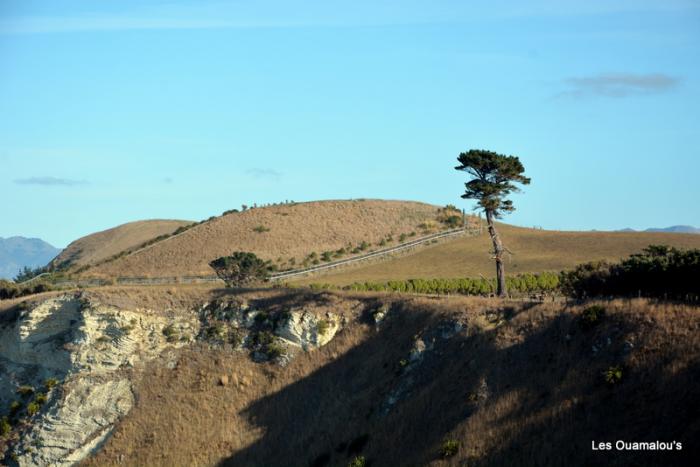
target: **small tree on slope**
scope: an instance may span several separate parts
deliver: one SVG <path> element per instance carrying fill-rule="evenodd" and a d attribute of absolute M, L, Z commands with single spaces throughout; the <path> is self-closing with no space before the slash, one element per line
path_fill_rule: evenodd
<path fill-rule="evenodd" d="M 218 276 L 230 287 L 240 287 L 245 285 L 267 281 L 269 277 L 269 264 L 259 258 L 255 254 L 248 252 L 235 252 L 230 256 L 220 257 L 208 263 L 215 271 Z"/>
<path fill-rule="evenodd" d="M 519 183 L 525 185 L 530 183 L 530 178 L 523 176 L 524 168 L 518 157 L 502 155 L 491 151 L 473 149 L 462 153 L 458 157 L 459 166 L 455 167 L 456 170 L 467 172 L 473 178 L 465 184 L 466 189 L 461 198 L 477 200 L 477 205 L 485 211 L 489 234 L 493 243 L 497 274 L 497 293 L 499 297 L 503 297 L 507 294 L 503 259 L 504 247 L 494 224 L 494 219 L 500 218 L 504 213 L 512 212 L 515 208 L 510 200 L 505 199 L 510 193 L 520 191 L 514 183 Z"/>

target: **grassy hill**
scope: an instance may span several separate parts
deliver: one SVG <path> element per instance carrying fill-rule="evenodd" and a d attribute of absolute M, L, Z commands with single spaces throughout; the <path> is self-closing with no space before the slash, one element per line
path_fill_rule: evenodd
<path fill-rule="evenodd" d="M 181 234 L 157 243 L 145 249 L 84 271 L 84 276 L 101 277 L 138 276 L 161 277 L 191 275 L 205 275 L 214 273 L 208 265 L 211 260 L 237 250 L 254 252 L 265 259 L 274 261 L 280 266 L 300 265 L 309 254 L 315 253 L 317 258 L 322 252 L 345 248 L 349 250 L 364 242 L 375 245 L 393 233 L 395 242 L 399 235 L 419 231 L 419 224 L 435 221 L 438 207 L 423 203 L 400 201 L 368 200 L 352 200 L 348 201 L 324 201 L 278 205 L 227 214 L 199 224 Z"/>
<path fill-rule="evenodd" d="M 51 262 L 52 267 L 79 267 L 97 263 L 114 255 L 142 244 L 158 236 L 170 234 L 179 228 L 190 224 L 192 222 L 180 220 L 146 220 L 128 223 L 80 238 L 72 242 L 55 258 Z"/>
<path fill-rule="evenodd" d="M 462 297 L 434 299 L 366 294 L 313 293 L 269 290 L 231 297 L 265 311 L 265 319 L 274 320 L 296 308 L 321 317 L 330 312 L 342 316 L 344 327 L 325 347 L 297 353 L 286 366 L 254 362 L 248 353 L 215 346 L 195 345 L 179 350 L 176 366 L 166 369 L 165 359 L 152 362 L 135 380 L 134 392 L 139 403 L 124 417 L 99 452 L 83 464 L 90 466 L 120 465 L 345 466 L 356 456 L 365 456 L 369 465 L 452 465 L 503 466 L 562 465 L 562 458 L 575 465 L 687 465 L 698 453 L 698 364 L 700 341 L 692 330 L 700 325 L 697 308 L 639 300 L 605 302 L 607 314 L 595 328 L 581 327 L 582 310 L 589 305 L 531 304 Z M 146 293 L 151 307 L 160 299 L 164 306 L 177 308 L 179 297 L 191 303 L 193 289 L 151 290 L 124 289 L 100 294 L 100 303 L 140 303 Z M 677 441 L 683 443 L 683 451 L 591 451 L 591 441 L 618 441 Z M 375 326 L 370 316 L 383 304 L 390 310 L 380 326 Z M 606 383 L 605 374 L 612 367 L 621 367 L 621 379 Z M 444 459 L 441 452 L 447 441 L 456 441 L 454 456 Z M 223 300 L 228 292 L 201 293 L 202 301 Z"/>
<path fill-rule="evenodd" d="M 528 272 L 559 271 L 583 262 L 598 260 L 617 260 L 639 251 L 650 244 L 666 244 L 683 248 L 700 248 L 700 236 L 693 234 L 642 232 L 567 232 L 522 228 L 501 224 L 499 229 L 506 247 L 511 251 L 506 260 L 506 273 L 513 274 Z M 484 228 L 484 233 L 477 237 L 460 237 L 416 250 L 411 253 L 386 260 L 299 279 L 298 283 L 327 283 L 337 285 L 346 285 L 355 282 L 397 280 L 415 278 L 446 278 L 490 276 L 495 275 L 495 267 L 490 252 L 492 248 L 491 241 Z"/>

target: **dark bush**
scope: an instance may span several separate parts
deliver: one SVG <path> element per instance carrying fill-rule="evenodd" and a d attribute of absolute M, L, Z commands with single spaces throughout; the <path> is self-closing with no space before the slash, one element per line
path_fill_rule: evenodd
<path fill-rule="evenodd" d="M 0 280 L 0 299 L 10 299 L 15 298 L 20 296 L 21 292 L 17 285 L 9 281 L 4 280 Z"/>
<path fill-rule="evenodd" d="M 580 324 L 582 328 L 587 329 L 595 326 L 601 322 L 605 314 L 605 307 L 598 305 L 593 305 L 583 310 L 580 320 Z"/>
<path fill-rule="evenodd" d="M 455 215 L 454 215 L 446 217 L 442 222 L 448 227 L 451 228 L 455 228 L 461 225 L 462 224 L 462 220 L 461 216 Z"/>
<path fill-rule="evenodd" d="M 683 250 L 661 245 L 652 245 L 644 249 L 642 253 L 632 255 L 619 263 L 611 264 L 603 262 L 593 262 L 580 265 L 573 270 L 561 273 L 562 290 L 567 294 L 580 298 L 600 296 L 639 296 L 676 299 L 697 301 L 700 297 L 700 282 L 696 281 L 700 274 L 700 249 Z"/>
<path fill-rule="evenodd" d="M 238 287 L 249 284 L 267 281 L 269 277 L 270 265 L 257 257 L 255 254 L 248 252 L 235 252 L 230 256 L 222 257 L 210 262 L 210 267 L 212 267 L 220 278 L 226 282 L 229 287 Z"/>

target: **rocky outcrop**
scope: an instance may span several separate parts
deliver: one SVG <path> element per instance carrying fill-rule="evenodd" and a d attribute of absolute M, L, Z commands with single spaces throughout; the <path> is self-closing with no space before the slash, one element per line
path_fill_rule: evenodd
<path fill-rule="evenodd" d="M 12 449 L 11 456 L 19 466 L 72 465 L 84 458 L 108 436 L 117 420 L 130 410 L 134 402 L 131 382 L 127 370 L 159 355 L 167 348 L 184 345 L 193 340 L 198 331 L 197 320 L 184 316 L 161 316 L 142 310 L 123 310 L 93 302 L 79 295 L 66 295 L 49 299 L 19 312 L 14 322 L 5 324 L 0 330 L 0 406 L 7 413 L 15 400 L 21 404 L 18 415 L 27 423 L 18 423 L 22 432 Z M 35 388 L 34 400 L 40 409 L 35 415 L 30 407 L 31 399 L 17 401 L 16 390 L 21 387 Z M 172 339 L 172 334 L 163 331 L 174 327 L 178 328 L 178 339 Z M 52 389 L 47 381 L 59 381 L 58 387 Z"/>
<path fill-rule="evenodd" d="M 321 347 L 331 341 L 340 328 L 340 321 L 337 316 L 331 313 L 326 313 L 325 316 L 320 317 L 310 312 L 302 310 L 294 310 L 289 313 L 288 318 L 279 324 L 275 331 L 275 334 L 289 344 L 300 347 L 304 350 Z"/>
<path fill-rule="evenodd" d="M 393 408 L 398 403 L 417 387 L 426 384 L 431 380 L 433 368 L 441 357 L 442 349 L 450 339 L 463 331 L 464 325 L 457 321 L 444 321 L 433 327 L 426 329 L 414 338 L 413 345 L 407 357 L 399 362 L 399 372 L 400 376 L 382 405 L 381 412 L 384 415 L 388 414 Z"/>
<path fill-rule="evenodd" d="M 328 312 L 322 314 L 306 309 L 299 309 L 268 311 L 259 309 L 247 303 L 231 300 L 204 304 L 200 309 L 201 327 L 200 338 L 211 345 L 218 346 L 228 345 L 240 350 L 249 350 L 252 358 L 255 362 L 276 361 L 283 365 L 289 362 L 298 349 L 308 351 L 325 345 L 333 339 L 342 326 L 342 321 L 338 315 Z"/>

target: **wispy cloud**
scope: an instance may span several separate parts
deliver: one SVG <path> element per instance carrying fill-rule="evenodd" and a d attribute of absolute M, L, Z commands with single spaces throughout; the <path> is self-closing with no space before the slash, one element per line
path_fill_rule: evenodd
<path fill-rule="evenodd" d="M 0 34 L 25 34 L 98 31 L 183 29 L 231 29 L 402 25 L 471 22 L 508 18 L 533 17 L 550 18 L 635 12 L 696 12 L 698 8 L 696 0 L 620 0 L 613 2 L 606 0 L 589 0 L 585 2 L 575 2 L 556 0 L 533 0 L 524 4 L 510 0 L 494 0 L 457 3 L 447 2 L 421 2 L 417 0 L 394 0 L 383 2 L 371 0 L 357 0 L 353 2 L 330 2 L 319 0 L 310 0 L 307 8 L 300 8 L 297 3 L 278 0 L 260 0 L 256 2 L 201 1 L 188 4 L 172 2 L 164 4 L 140 4 L 122 8 L 123 13 L 100 11 L 99 2 L 90 3 L 90 9 L 59 16 L 21 16 L 0 18 Z"/>
<path fill-rule="evenodd" d="M 84 180 L 77 180 L 47 176 L 43 177 L 32 177 L 20 179 L 15 179 L 14 183 L 21 185 L 30 185 L 53 186 L 74 186 L 85 185 L 89 183 Z"/>
<path fill-rule="evenodd" d="M 259 179 L 264 178 L 279 179 L 282 175 L 281 173 L 273 169 L 265 168 L 251 168 L 246 171 L 247 174 L 255 178 Z"/>
<path fill-rule="evenodd" d="M 256 27 L 256 24 L 237 23 L 223 20 L 201 19 L 157 18 L 116 16 L 96 16 L 54 17 L 30 17 L 0 21 L 0 34 L 33 34 L 71 32 L 102 31 L 176 29 L 203 29 Z"/>
<path fill-rule="evenodd" d="M 590 76 L 574 77 L 564 80 L 569 89 L 560 93 L 558 97 L 572 97 L 579 98 L 593 96 L 614 97 L 618 98 L 627 96 L 659 93 L 667 91 L 677 86 L 679 82 L 677 78 L 661 73 L 644 74 L 624 73 L 609 73 Z"/>

